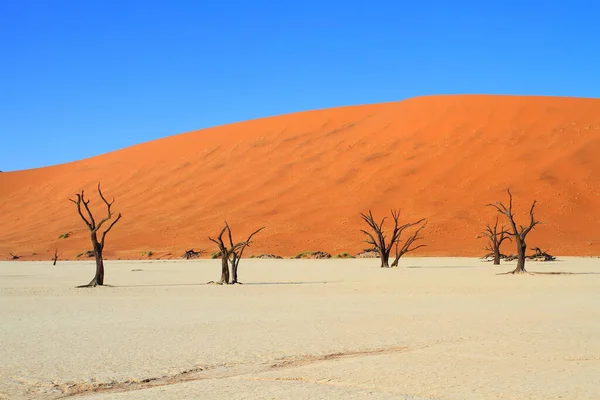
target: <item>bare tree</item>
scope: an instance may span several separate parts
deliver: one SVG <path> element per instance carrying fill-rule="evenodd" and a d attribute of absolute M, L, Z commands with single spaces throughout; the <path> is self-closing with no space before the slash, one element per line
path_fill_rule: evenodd
<path fill-rule="evenodd" d="M 55 266 L 57 262 L 58 258 L 58 251 L 56 248 L 55 251 L 52 261 L 53 259 L 53 266 Z"/>
<path fill-rule="evenodd" d="M 208 283 L 227 284 L 232 284 L 239 283 L 237 279 L 237 273 L 240 260 L 243 254 L 244 249 L 249 245 L 253 236 L 265 228 L 263 227 L 257 230 L 250 235 L 246 241 L 234 244 L 231 230 L 227 222 L 225 220 L 225 225 L 215 240 L 209 236 L 209 240 L 213 241 L 218 246 L 221 258 L 221 279 L 218 283 L 212 281 Z M 223 236 L 227 230 L 230 245 L 228 247 L 223 240 Z M 232 265 L 232 270 L 230 275 L 229 265 L 230 261 Z"/>
<path fill-rule="evenodd" d="M 105 242 L 105 238 L 107 234 L 122 217 L 121 213 L 109 224 L 107 229 L 102 232 L 100 236 L 100 240 L 98 240 L 98 236 L 101 227 L 113 217 L 113 213 L 111 207 L 114 202 L 114 197 L 112 202 L 107 202 L 101 191 L 99 182 L 97 188 L 100 197 L 105 204 L 107 209 L 107 216 L 98 222 L 96 222 L 89 207 L 90 200 L 86 200 L 83 189 L 78 195 L 76 199 L 69 199 L 77 206 L 77 210 L 79 215 L 89 229 L 96 263 L 96 272 L 94 277 L 89 284 L 80 286 L 81 287 L 93 287 L 104 284 L 104 276 L 103 253 Z M 82 205 L 87 216 L 85 216 L 82 210 Z"/>
<path fill-rule="evenodd" d="M 228 228 L 227 222 L 225 222 L 225 225 L 215 240 L 209 236 L 209 240 L 213 241 L 218 246 L 220 253 L 222 263 L 221 268 L 221 280 L 215 283 L 222 284 L 229 284 L 229 280 L 230 276 L 229 271 L 229 257 L 228 250 L 223 240 L 223 235 Z M 214 281 L 208 282 L 210 283 Z"/>
<path fill-rule="evenodd" d="M 419 224 L 425 220 L 421 219 L 415 222 L 399 225 L 400 210 L 391 210 L 392 217 L 394 221 L 394 227 L 389 242 L 386 242 L 386 235 L 382 228 L 387 217 L 383 218 L 380 223 L 376 222 L 370 209 L 367 214 L 361 213 L 361 218 L 368 224 L 372 231 L 372 233 L 365 230 L 361 230 L 367 237 L 366 242 L 372 245 L 377 252 L 379 253 L 381 262 L 381 268 L 389 268 L 389 257 L 391 250 L 398 242 L 401 234 L 405 229 Z M 410 245 L 418 238 L 416 236 L 410 244 L 406 247 L 405 252 L 414 250 L 417 248 L 409 249 Z M 420 229 L 417 231 L 417 235 Z"/>
<path fill-rule="evenodd" d="M 238 267 L 244 251 L 246 247 L 250 245 L 252 237 L 256 234 L 263 230 L 266 227 L 262 227 L 250 234 L 246 241 L 234 245 L 232 237 L 232 233 L 230 227 L 228 227 L 228 233 L 231 251 L 230 255 L 230 259 L 232 268 L 231 281 L 232 284 L 240 283 L 238 280 Z"/>
<path fill-rule="evenodd" d="M 427 245 L 421 244 L 414 247 L 410 247 L 415 243 L 413 242 L 423 239 L 420 235 L 421 230 L 426 227 L 427 223 L 426 222 L 421 226 L 410 236 L 407 239 L 400 248 L 400 239 L 396 243 L 396 255 L 395 259 L 391 265 L 393 267 L 397 267 L 400 259 L 403 255 L 407 253 L 415 250 L 422 247 L 424 247 Z"/>
<path fill-rule="evenodd" d="M 189 249 L 191 250 L 186 250 L 182 258 L 188 259 L 193 259 L 198 257 L 204 253 L 203 250 L 196 251 L 193 249 Z"/>
<path fill-rule="evenodd" d="M 525 273 L 526 243 L 526 237 L 533 228 L 541 222 L 535 220 L 534 215 L 534 208 L 536 204 L 536 200 L 534 200 L 529 212 L 530 217 L 530 221 L 528 226 L 517 225 L 514 219 L 512 195 L 509 188 L 507 192 L 509 196 L 509 204 L 507 206 L 501 202 L 497 202 L 487 205 L 493 207 L 500 213 L 506 216 L 510 224 L 510 231 L 507 231 L 509 235 L 515 238 L 515 242 L 517 246 L 517 266 L 514 271 L 511 272 L 514 274 Z"/>
<path fill-rule="evenodd" d="M 500 230 L 498 230 L 499 219 L 497 215 L 496 220 L 494 225 L 486 224 L 486 229 L 482 232 L 480 237 L 485 237 L 489 240 L 485 250 L 492 252 L 485 256 L 493 256 L 493 265 L 499 265 L 501 256 L 500 250 L 502 242 L 505 240 L 513 241 L 510 237 L 510 233 L 506 230 L 504 225 L 500 227 Z"/>

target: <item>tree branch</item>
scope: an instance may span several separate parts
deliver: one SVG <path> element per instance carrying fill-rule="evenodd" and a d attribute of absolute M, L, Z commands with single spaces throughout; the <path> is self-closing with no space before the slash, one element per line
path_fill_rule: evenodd
<path fill-rule="evenodd" d="M 68 199 L 75 204 L 76 204 L 78 213 L 83 221 L 84 221 L 90 230 L 93 230 L 93 226 L 91 222 L 86 219 L 81 210 L 81 204 L 83 196 L 83 190 L 81 194 L 76 194 L 78 200 Z"/>
<path fill-rule="evenodd" d="M 104 243 L 106 234 L 110 231 L 117 222 L 121 219 L 122 215 L 120 212 L 117 217 L 102 234 L 100 244 L 103 250 L 104 246 Z"/>

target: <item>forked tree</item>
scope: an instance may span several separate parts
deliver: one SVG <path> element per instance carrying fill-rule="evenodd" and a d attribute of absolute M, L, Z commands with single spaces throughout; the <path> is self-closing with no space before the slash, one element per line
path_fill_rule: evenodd
<path fill-rule="evenodd" d="M 121 212 L 117 215 L 116 219 L 113 219 L 105 230 L 101 231 L 102 226 L 106 223 L 111 220 L 114 215 L 111 208 L 114 201 L 114 197 L 112 202 L 108 202 L 102 193 L 99 182 L 97 188 L 100 197 L 106 206 L 107 210 L 107 216 L 97 223 L 89 207 L 90 200 L 86 200 L 85 195 L 83 190 L 76 195 L 77 199 L 70 199 L 77 207 L 78 214 L 85 223 L 89 230 L 96 264 L 96 270 L 94 278 L 86 285 L 78 286 L 81 287 L 94 287 L 98 285 L 104 285 L 104 276 L 103 253 L 105 243 L 105 239 L 107 234 L 121 218 Z M 85 216 L 82 209 L 85 210 Z M 100 239 L 97 238 L 100 233 Z"/>
<path fill-rule="evenodd" d="M 218 246 L 221 258 L 221 280 L 217 282 L 212 281 L 208 283 L 225 284 L 233 284 L 240 283 L 238 280 L 238 270 L 240 259 L 241 259 L 245 248 L 249 246 L 253 236 L 264 229 L 263 227 L 251 233 L 246 241 L 234 243 L 231 229 L 225 220 L 225 225 L 219 234 L 216 239 L 210 237 L 208 238 Z M 222 238 L 226 231 L 228 235 L 229 244 L 228 246 Z M 229 266 L 230 262 L 232 267 L 230 272 Z"/>
<path fill-rule="evenodd" d="M 400 239 L 396 243 L 396 256 L 391 266 L 393 267 L 397 267 L 400 259 L 403 255 L 407 253 L 426 246 L 425 244 L 420 244 L 413 247 L 414 242 L 424 239 L 420 234 L 421 230 L 425 228 L 428 222 L 426 222 L 421 226 L 409 236 L 402 246 L 400 248 Z"/>
<path fill-rule="evenodd" d="M 488 204 L 488 206 L 494 207 L 499 213 L 507 217 L 510 227 L 508 234 L 514 238 L 517 248 L 517 265 L 515 269 L 512 273 L 515 274 L 526 273 L 525 267 L 526 251 L 526 238 L 530 231 L 540 222 L 535 220 L 534 213 L 534 208 L 536 204 L 536 200 L 534 200 L 529 212 L 530 221 L 528 226 L 517 225 L 514 218 L 513 205 L 513 199 L 509 188 L 507 192 L 509 196 L 509 204 L 507 206 L 501 202 L 496 202 L 493 204 Z"/>
<path fill-rule="evenodd" d="M 399 240 L 403 231 L 408 228 L 422 223 L 425 219 L 420 220 L 402 225 L 399 224 L 400 210 L 391 210 L 392 217 L 394 221 L 394 227 L 388 242 L 386 234 L 382 228 L 387 217 L 383 218 L 380 223 L 376 222 L 370 209 L 367 214 L 361 213 L 361 217 L 368 225 L 372 232 L 365 230 L 360 231 L 367 236 L 366 242 L 372 245 L 380 256 L 381 268 L 389 268 L 389 258 L 391 250 L 396 246 L 397 254 L 393 266 L 397 266 L 397 262 L 401 256 L 407 252 L 412 251 L 425 245 L 421 245 L 411 248 L 411 245 L 417 240 L 421 239 L 419 234 L 424 225 L 417 230 L 405 243 L 402 248 L 398 249 Z"/>
<path fill-rule="evenodd" d="M 238 280 L 238 267 L 244 251 L 250 244 L 253 236 L 263 230 L 266 227 L 262 227 L 250 234 L 246 241 L 241 242 L 234 246 L 231 229 L 228 225 L 228 236 L 230 245 L 230 249 L 233 249 L 230 254 L 231 270 L 231 284 L 241 283 Z"/>
<path fill-rule="evenodd" d="M 506 230 L 503 224 L 499 229 L 498 225 L 499 223 L 499 219 L 497 215 L 496 220 L 494 225 L 486 224 L 486 229 L 482 232 L 480 237 L 485 237 L 488 239 L 488 243 L 486 247 L 486 250 L 491 252 L 484 257 L 493 256 L 493 265 L 499 265 L 500 263 L 501 254 L 500 250 L 502 243 L 506 240 L 513 241 L 510 237 L 510 232 Z"/>

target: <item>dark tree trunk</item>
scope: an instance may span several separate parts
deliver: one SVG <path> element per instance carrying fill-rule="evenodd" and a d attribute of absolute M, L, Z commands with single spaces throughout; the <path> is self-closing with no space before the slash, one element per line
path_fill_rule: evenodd
<path fill-rule="evenodd" d="M 101 245 L 98 241 L 95 233 L 92 233 L 91 238 L 93 245 L 96 264 L 96 270 L 95 275 L 93 279 L 89 284 L 89 286 L 95 286 L 97 285 L 102 286 L 104 282 L 104 275 L 103 254 L 103 249 Z"/>
<path fill-rule="evenodd" d="M 237 255 L 234 252 L 232 262 L 232 270 L 231 283 L 234 284 L 238 283 L 238 273 L 237 275 L 238 270 L 238 266 L 239 264 Z"/>
<path fill-rule="evenodd" d="M 221 283 L 225 284 L 229 284 L 230 279 L 229 270 L 229 264 L 227 254 L 225 253 L 222 257 L 222 268 Z"/>
<path fill-rule="evenodd" d="M 55 266 L 57 262 L 58 256 L 58 250 L 56 249 L 54 254 L 53 261 L 53 266 Z"/>
<path fill-rule="evenodd" d="M 390 267 L 389 262 L 389 252 L 387 252 L 383 251 L 385 252 L 380 252 L 381 268 L 388 268 Z"/>
<path fill-rule="evenodd" d="M 517 248 L 518 252 L 517 257 L 517 266 L 515 270 L 514 269 L 513 274 L 517 274 L 524 273 L 526 272 L 525 268 L 526 250 L 526 245 L 524 241 L 518 239 L 517 242 Z"/>
<path fill-rule="evenodd" d="M 494 259 L 493 264 L 496 265 L 500 265 L 500 250 L 499 246 L 494 249 Z"/>

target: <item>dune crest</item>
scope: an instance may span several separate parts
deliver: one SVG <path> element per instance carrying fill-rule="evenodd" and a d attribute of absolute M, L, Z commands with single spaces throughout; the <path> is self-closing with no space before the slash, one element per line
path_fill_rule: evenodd
<path fill-rule="evenodd" d="M 123 213 L 123 219 L 107 238 L 105 254 L 108 258 L 142 258 L 142 252 L 153 251 L 156 257 L 179 257 L 189 248 L 214 250 L 207 236 L 217 234 L 226 219 L 241 238 L 262 225 L 266 227 L 246 254 L 271 253 L 287 257 L 306 250 L 356 253 L 367 247 L 359 230 L 363 226 L 359 214 L 371 208 L 378 218 L 388 214 L 391 208 L 402 208 L 403 220 L 428 219 L 424 244 L 415 255 L 472 256 L 485 254 L 484 240 L 476 238 L 486 223 L 495 218 L 495 212 L 484 204 L 506 199 L 505 188 L 510 187 L 514 195 L 517 222 L 527 223 L 527 212 L 534 198 L 538 201 L 536 217 L 543 223 L 529 235 L 527 243 L 559 255 L 600 255 L 600 99 L 469 95 L 420 97 L 399 102 L 318 110 L 248 121 L 171 136 L 80 161 L 50 167 L 0 174 L 0 255 L 17 254 L 27 259 L 46 259 L 58 247 L 66 259 L 90 249 L 88 233 L 68 199 L 83 188 L 90 195 L 92 209 L 104 212 L 94 189 L 100 180 L 105 194 L 116 199 L 113 210 Z M 510 243 L 505 243 L 506 253 L 515 252 Z M 58 239 L 65 232 L 74 232 L 68 238 Z"/>

